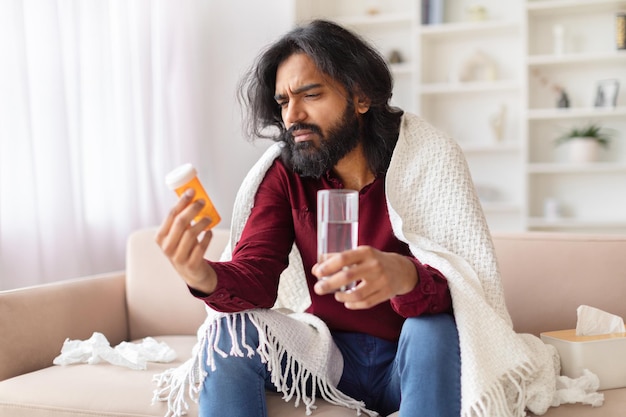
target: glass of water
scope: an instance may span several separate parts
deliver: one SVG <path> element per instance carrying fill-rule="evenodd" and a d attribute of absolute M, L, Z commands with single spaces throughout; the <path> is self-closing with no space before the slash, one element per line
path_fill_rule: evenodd
<path fill-rule="evenodd" d="M 356 248 L 358 244 L 358 217 L 359 195 L 358 191 L 342 189 L 332 189 L 330 190 L 319 190 L 317 196 L 317 237 L 318 261 L 324 260 L 328 255 Z M 356 283 L 354 282 L 341 288 L 341 291 L 346 291 L 355 287 Z"/>

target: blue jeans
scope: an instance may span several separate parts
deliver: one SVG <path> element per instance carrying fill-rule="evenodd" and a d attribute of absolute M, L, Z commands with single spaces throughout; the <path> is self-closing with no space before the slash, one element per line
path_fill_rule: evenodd
<path fill-rule="evenodd" d="M 398 343 L 388 341 L 364 334 L 334 332 L 333 337 L 344 358 L 344 369 L 338 388 L 347 395 L 365 402 L 366 406 L 384 416 L 400 410 L 400 417 L 436 416 L 441 417 L 460 417 L 461 396 L 460 375 L 460 356 L 457 330 L 454 318 L 447 314 L 411 318 L 406 320 Z M 215 354 L 216 372 L 208 371 L 200 397 L 199 416 L 204 417 L 223 416 L 236 417 L 267 416 L 265 390 L 277 391 L 270 380 L 270 374 L 257 354 L 251 358 L 230 357 L 224 358 Z M 253 346 L 259 345 L 255 326 L 247 322 L 246 329 L 247 343 Z M 230 349 L 230 335 L 223 324 L 219 347 L 227 353 Z"/>

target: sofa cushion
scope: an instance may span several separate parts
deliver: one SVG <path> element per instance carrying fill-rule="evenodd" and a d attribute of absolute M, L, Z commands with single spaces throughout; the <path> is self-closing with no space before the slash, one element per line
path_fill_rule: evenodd
<path fill-rule="evenodd" d="M 152 380 L 153 375 L 180 364 L 188 357 L 196 340 L 196 336 L 166 336 L 154 338 L 166 343 L 178 353 L 180 359 L 166 364 L 149 363 L 147 371 L 137 371 L 126 368 L 103 363 L 94 365 L 83 364 L 66 366 L 53 366 L 6 380 L 0 383 L 0 416 L 15 417 L 105 417 L 163 417 L 166 413 L 166 405 L 163 401 L 151 406 L 153 391 L 156 387 Z M 268 413 L 273 417 L 300 417 L 305 415 L 305 406 L 294 407 L 295 402 L 285 403 L 280 394 L 267 394 Z M 317 407 L 314 416 L 355 417 L 355 411 L 332 405 L 318 398 L 316 402 Z M 190 401 L 189 416 L 197 416 L 197 405 Z"/>
<path fill-rule="evenodd" d="M 603 406 L 597 407 L 592 407 L 588 405 L 576 404 L 565 404 L 558 407 L 549 408 L 547 412 L 541 417 L 624 417 L 626 408 L 626 387 L 620 389 L 606 390 L 602 392 L 605 398 Z M 535 414 L 529 413 L 529 416 L 535 416 Z"/>
<path fill-rule="evenodd" d="M 164 416 L 166 411 L 165 404 L 151 405 L 152 393 L 155 387 L 151 381 L 153 375 L 183 362 L 179 359 L 174 362 L 166 364 L 149 363 L 147 371 L 137 371 L 104 363 L 93 365 L 84 364 L 64 366 L 53 366 L 6 380 L 0 383 L 0 415 L 15 417 L 61 417 L 94 416 Z M 183 352 L 190 352 L 196 338 L 192 336 L 169 336 L 156 339 L 167 343 L 181 358 Z"/>
<path fill-rule="evenodd" d="M 149 363 L 147 371 L 137 371 L 107 364 L 88 365 L 54 366 L 16 377 L 0 382 L 0 416 L 18 417 L 163 417 L 166 412 L 166 404 L 161 402 L 151 406 L 151 399 L 155 385 L 152 381 L 153 375 L 180 364 L 188 357 L 196 340 L 195 336 L 163 336 L 155 339 L 165 342 L 178 353 L 180 359 L 168 364 Z M 544 417 L 623 417 L 623 411 L 626 407 L 626 389 L 605 390 L 605 404 L 598 408 L 580 405 L 566 405 L 548 410 Z M 280 394 L 267 394 L 268 415 L 272 417 L 301 417 L 305 415 L 305 410 L 302 404 L 296 408 L 293 401 L 285 403 Z M 323 417 L 355 417 L 355 411 L 332 405 L 321 399 L 316 399 L 317 408 L 312 415 Z M 189 416 L 197 416 L 197 404 L 190 402 Z"/>

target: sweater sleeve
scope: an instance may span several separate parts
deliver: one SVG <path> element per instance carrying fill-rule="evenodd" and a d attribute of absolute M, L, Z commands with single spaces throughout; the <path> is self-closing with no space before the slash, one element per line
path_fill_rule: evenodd
<path fill-rule="evenodd" d="M 235 312 L 255 308 L 271 308 L 276 301 L 280 274 L 288 265 L 288 259 L 294 240 L 294 231 L 291 206 L 286 192 L 275 170 L 270 168 L 257 191 L 254 204 L 241 236 L 234 249 L 231 260 L 227 262 L 215 262 L 207 261 L 214 269 L 218 278 L 216 290 L 209 295 L 191 289 L 191 293 L 215 310 L 225 312 Z"/>
<path fill-rule="evenodd" d="M 406 318 L 429 314 L 443 313 L 452 311 L 452 302 L 447 280 L 438 270 L 422 263 L 418 260 L 412 257 L 408 257 L 414 264 L 416 268 L 419 280 L 417 285 L 411 292 L 391 299 L 391 306 L 398 314 Z"/>

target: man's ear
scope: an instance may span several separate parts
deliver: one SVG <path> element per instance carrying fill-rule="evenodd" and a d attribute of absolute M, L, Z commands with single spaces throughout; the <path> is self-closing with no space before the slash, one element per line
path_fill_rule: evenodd
<path fill-rule="evenodd" d="M 371 105 L 371 101 L 369 97 L 367 96 L 359 89 L 356 93 L 354 103 L 355 101 L 355 110 L 360 114 L 366 114 L 369 109 Z"/>

